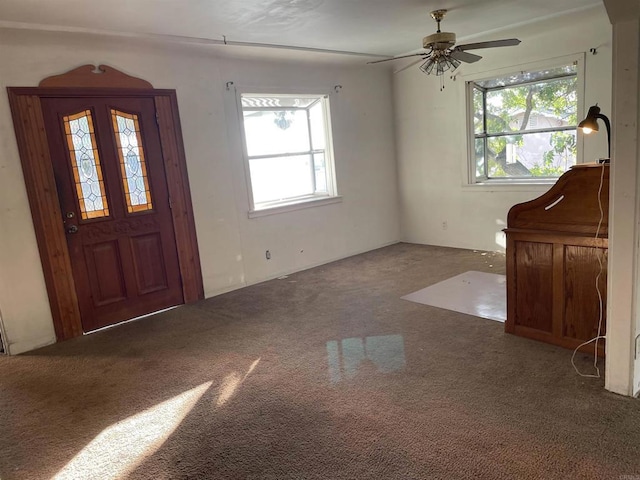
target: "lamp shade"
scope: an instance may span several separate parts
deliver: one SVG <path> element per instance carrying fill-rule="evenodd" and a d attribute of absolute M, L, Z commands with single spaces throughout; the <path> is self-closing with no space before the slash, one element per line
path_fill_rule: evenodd
<path fill-rule="evenodd" d="M 582 129 L 585 134 L 590 134 L 592 131 L 599 132 L 598 119 L 603 121 L 605 125 L 607 133 L 608 153 L 608 157 L 607 161 L 609 161 L 611 157 L 611 139 L 610 122 L 607 116 L 600 113 L 600 108 L 596 105 L 590 107 L 586 118 L 578 124 L 578 128 Z"/>
<path fill-rule="evenodd" d="M 584 120 L 579 123 L 578 128 L 582 128 L 585 133 L 589 133 L 592 131 L 598 132 L 599 130 L 597 119 L 600 115 L 600 109 L 597 105 L 589 108 L 587 116 Z"/>

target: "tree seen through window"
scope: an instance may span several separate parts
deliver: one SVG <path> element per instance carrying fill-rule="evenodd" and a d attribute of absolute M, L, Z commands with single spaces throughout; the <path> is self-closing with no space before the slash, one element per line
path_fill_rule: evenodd
<path fill-rule="evenodd" d="M 577 69 L 573 63 L 562 67 L 532 72 L 522 72 L 509 76 L 482 81 L 469 82 L 470 92 L 473 103 L 472 113 L 476 175 L 477 180 L 502 178 L 558 177 L 576 163 L 577 150 L 576 137 L 577 113 Z"/>

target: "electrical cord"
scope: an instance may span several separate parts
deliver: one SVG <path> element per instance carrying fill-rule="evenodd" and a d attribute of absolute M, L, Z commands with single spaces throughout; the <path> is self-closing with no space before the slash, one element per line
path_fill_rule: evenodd
<path fill-rule="evenodd" d="M 598 360 L 598 343 L 600 339 L 604 339 L 607 337 L 601 334 L 604 314 L 603 307 L 603 300 L 599 285 L 599 281 L 604 271 L 604 266 L 602 260 L 602 253 L 597 256 L 599 267 L 599 271 L 595 281 L 596 290 L 598 295 L 599 307 L 599 315 L 597 336 L 581 344 L 574 350 L 571 358 L 571 362 L 577 374 L 583 377 L 596 378 L 601 378 L 600 370 L 597 364 Z M 575 356 L 579 349 L 595 341 L 594 348 L 594 361 L 593 365 L 596 372 L 595 374 L 585 374 L 580 372 L 575 363 Z M 601 194 L 604 182 L 605 163 L 602 164 L 599 189 L 598 190 L 598 202 L 600 214 L 600 218 L 596 230 L 595 239 L 599 238 L 600 231 L 604 218 L 604 210 L 602 205 Z"/>

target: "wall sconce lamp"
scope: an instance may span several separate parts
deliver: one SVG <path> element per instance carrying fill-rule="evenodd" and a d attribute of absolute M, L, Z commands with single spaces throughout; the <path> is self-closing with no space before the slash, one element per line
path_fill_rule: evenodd
<path fill-rule="evenodd" d="M 593 131 L 598 132 L 599 130 L 597 119 L 601 119 L 604 123 L 607 131 L 608 153 L 608 157 L 604 163 L 610 162 L 611 156 L 611 149 L 610 126 L 610 122 L 606 115 L 600 113 L 600 108 L 596 105 L 590 107 L 586 118 L 578 124 L 578 128 L 581 128 L 584 134 L 589 134 Z"/>

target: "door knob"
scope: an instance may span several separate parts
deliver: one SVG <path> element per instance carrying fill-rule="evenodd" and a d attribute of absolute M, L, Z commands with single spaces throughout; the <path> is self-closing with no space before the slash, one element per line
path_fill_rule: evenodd
<path fill-rule="evenodd" d="M 78 229 L 77 225 L 70 225 L 67 229 L 67 233 L 72 234 L 73 234 L 77 233 Z"/>

